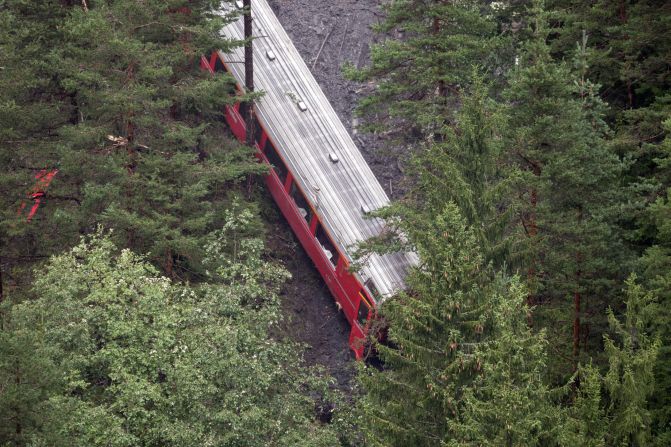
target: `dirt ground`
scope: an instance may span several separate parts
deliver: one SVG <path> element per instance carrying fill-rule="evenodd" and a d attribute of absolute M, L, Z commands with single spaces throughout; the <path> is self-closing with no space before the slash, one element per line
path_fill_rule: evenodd
<path fill-rule="evenodd" d="M 370 87 L 346 80 L 341 74 L 341 67 L 347 60 L 360 68 L 369 62 L 369 46 L 376 39 L 370 27 L 382 19 L 380 0 L 268 0 L 282 24 L 323 90 L 387 193 L 391 196 L 401 174 L 396 162 L 389 159 L 389 154 L 383 150 L 381 140 L 373 135 L 362 134 L 356 131 L 357 119 L 352 115 L 357 103 Z M 283 305 L 287 320 L 283 329 L 296 340 L 306 344 L 305 361 L 311 365 L 322 365 L 337 380 L 337 387 L 344 391 L 349 390 L 354 372 L 352 357 L 348 347 L 349 325 L 342 313 L 338 312 L 333 299 L 318 273 L 285 222 L 279 215 L 270 222 L 271 240 L 270 247 L 283 261 L 294 276 L 283 291 Z"/>

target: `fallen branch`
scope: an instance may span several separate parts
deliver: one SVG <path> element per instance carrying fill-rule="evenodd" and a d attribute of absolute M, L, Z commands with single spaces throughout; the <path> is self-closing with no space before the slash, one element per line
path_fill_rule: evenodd
<path fill-rule="evenodd" d="M 311 71 L 314 71 L 316 65 L 326 43 L 333 32 L 335 28 L 335 26 L 331 28 L 331 29 L 327 34 L 322 43 L 319 49 L 311 68 Z"/>
<path fill-rule="evenodd" d="M 347 34 L 349 27 L 351 19 L 349 16 L 348 19 L 341 43 L 336 59 L 340 62 L 340 58 L 345 41 L 347 37 Z"/>

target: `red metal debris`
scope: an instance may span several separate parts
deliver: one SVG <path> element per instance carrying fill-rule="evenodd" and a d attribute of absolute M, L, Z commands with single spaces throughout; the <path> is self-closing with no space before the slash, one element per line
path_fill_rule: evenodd
<path fill-rule="evenodd" d="M 41 203 L 52 180 L 59 171 L 58 169 L 41 169 L 35 176 L 36 182 L 28 194 L 29 199 L 33 202 L 32 206 L 29 211 L 26 219 L 29 223 L 35 215 Z M 28 201 L 24 201 L 19 208 L 18 215 L 22 214 L 27 205 Z"/>

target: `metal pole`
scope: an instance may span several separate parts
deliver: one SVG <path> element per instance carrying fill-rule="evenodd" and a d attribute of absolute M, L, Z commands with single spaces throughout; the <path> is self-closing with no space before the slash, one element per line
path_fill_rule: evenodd
<path fill-rule="evenodd" d="M 251 0 L 243 0 L 244 11 L 244 36 L 246 40 L 245 47 L 245 86 L 248 93 L 254 93 L 253 63 L 253 45 L 252 40 L 253 34 L 252 27 Z M 254 145 L 255 137 L 254 132 L 255 128 L 254 123 L 254 111 L 253 102 L 249 100 L 245 119 L 246 127 L 246 143 L 249 147 Z"/>

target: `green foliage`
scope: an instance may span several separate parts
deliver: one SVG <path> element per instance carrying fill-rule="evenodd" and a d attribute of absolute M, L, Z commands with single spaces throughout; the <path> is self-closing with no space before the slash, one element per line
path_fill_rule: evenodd
<path fill-rule="evenodd" d="M 556 0 L 546 11 L 542 2 L 503 2 L 476 6 L 476 2 L 392 2 L 381 32 L 398 32 L 374 50 L 371 68 L 349 74 L 378 83 L 375 93 L 359 107 L 371 120 L 373 130 L 383 121 L 412 142 L 411 188 L 404 200 L 378 213 L 397 234 L 367 243 L 365 250 L 394 251 L 402 248 L 416 250 L 423 263 L 409 278 L 409 292 L 385 304 L 391 347 L 379 348 L 386 370 L 378 372 L 365 371 L 362 381 L 369 390 L 362 403 L 364 431 L 371 445 L 552 445 L 639 445 L 646 441 L 666 445 L 669 439 L 658 435 L 668 427 L 668 366 L 655 358 L 658 347 L 650 336 L 632 345 L 625 335 L 641 332 L 628 323 L 618 326 L 606 309 L 627 309 L 628 319 L 649 311 L 640 289 L 630 280 L 626 296 L 618 291 L 626 272 L 633 268 L 636 248 L 627 242 L 652 244 L 641 265 L 647 270 L 646 283 L 656 300 L 656 318 L 648 324 L 663 338 L 667 337 L 668 257 L 668 152 L 663 141 L 668 67 L 660 65 L 669 48 L 663 38 L 669 15 L 656 10 L 656 2 L 579 2 Z M 488 262 L 525 273 L 529 290 L 488 272 Z M 484 315 L 498 315 L 477 337 L 469 338 L 467 315 L 480 322 Z M 574 374 L 563 400 L 551 403 L 546 383 L 563 383 Z M 459 370 L 449 370 L 466 345 L 482 364 L 483 374 L 462 356 Z M 465 217 L 467 231 L 458 231 L 446 216 L 448 208 Z M 460 38 L 466 43 L 458 55 L 443 51 Z M 533 318 L 525 322 L 523 300 L 536 306 Z M 545 356 L 543 328 L 548 334 L 550 358 Z M 466 76 L 472 66 L 481 66 L 480 76 Z M 654 397 L 652 370 L 661 381 Z M 503 49 L 499 60 L 490 56 L 493 48 Z M 616 331 L 619 343 L 602 335 Z M 449 62 L 438 62 L 443 54 L 454 56 Z M 529 321 L 541 333 L 533 334 L 526 325 Z M 449 371 L 441 383 L 438 371 Z M 408 404 L 393 399 L 405 395 Z M 518 384 L 534 384 L 531 391 Z M 450 20 L 450 31 L 440 26 Z"/>
<path fill-rule="evenodd" d="M 585 352 L 598 349 L 605 324 L 603 316 L 608 305 L 618 298 L 616 285 L 630 258 L 613 221 L 624 198 L 624 191 L 618 187 L 617 181 L 622 171 L 621 163 L 608 145 L 608 129 L 602 118 L 603 105 L 594 95 L 597 89 L 584 75 L 586 42 L 580 41 L 575 59 L 576 73 L 567 63 L 554 61 L 546 43 L 548 31 L 546 26 L 547 14 L 537 1 L 531 16 L 534 32 L 520 52 L 519 66 L 511 73 L 509 85 L 504 93 L 509 119 L 506 145 L 511 162 L 519 165 L 526 175 L 516 195 L 520 198 L 519 219 L 525 235 L 511 261 L 526 270 L 531 293 L 530 302 L 539 305 L 537 313 L 540 325 L 548 328 L 553 352 L 559 353 L 550 369 L 560 384 L 565 380 Z M 572 357 L 574 362 L 568 363 L 563 359 Z"/>
<path fill-rule="evenodd" d="M 119 252 L 106 235 L 97 234 L 67 253 L 53 258 L 36 283 L 36 300 L 12 307 L 9 329 L 2 332 L 2 350 L 13 354 L 1 363 L 2 383 L 16 383 L 7 395 L 2 415 L 3 439 L 15 445 L 75 446 L 200 445 L 241 446 L 273 445 L 336 446 L 336 435 L 313 420 L 314 402 L 307 396 L 310 390 L 323 392 L 325 382 L 300 367 L 297 346 L 271 339 L 270 332 L 281 317 L 276 292 L 288 273 L 279 267 L 260 260 L 262 245 L 258 240 L 234 236 L 248 225 L 249 211 L 231 212 L 227 218 L 226 228 L 214 235 L 208 247 L 211 268 L 220 279 L 194 288 L 173 283 L 145 261 L 127 249 Z M 243 248 L 231 263 L 227 247 L 232 238 Z M 50 379 L 30 380 L 38 373 L 28 367 L 43 366 Z"/>
<path fill-rule="evenodd" d="M 670 81 L 668 62 L 671 51 L 671 45 L 665 37 L 671 27 L 671 11 L 667 2 L 660 0 L 649 0 L 622 2 L 611 0 L 548 0 L 547 5 L 553 15 L 556 33 L 552 39 L 553 51 L 561 57 L 570 52 L 584 31 L 588 33 L 592 48 L 589 60 L 589 77 L 605 87 L 603 93 L 606 100 L 613 106 L 612 113 L 618 113 L 627 108 L 643 109 L 655 102 L 655 98 L 668 91 Z"/>
<path fill-rule="evenodd" d="M 606 435 L 610 445 L 645 446 L 651 442 L 651 417 L 647 402 L 654 390 L 654 370 L 659 348 L 659 340 L 648 334 L 653 309 L 650 305 L 653 299 L 652 295 L 644 291 L 633 276 L 627 282 L 626 312 L 623 321 L 618 320 L 611 310 L 608 316 L 609 324 L 615 338 L 605 335 L 605 352 L 608 357 L 609 368 L 604 380 L 609 399 L 608 412 L 612 422 Z"/>
<path fill-rule="evenodd" d="M 44 403 L 52 392 L 58 388 L 60 371 L 54 363 L 55 351 L 41 343 L 42 336 L 30 325 L 25 325 L 15 317 L 13 308 L 5 301 L 0 307 L 0 391 L 0 445 L 17 445 L 18 439 L 22 437 L 25 430 L 44 425 L 54 416 L 45 411 Z"/>
<path fill-rule="evenodd" d="M 637 197 L 628 203 L 617 221 L 626 231 L 626 235 L 633 246 L 641 252 L 658 243 L 656 225 L 651 220 L 646 207 L 665 195 L 671 181 L 665 168 L 655 161 L 668 155 L 662 145 L 669 129 L 663 124 L 669 117 L 671 70 L 668 61 L 671 57 L 671 44 L 666 37 L 671 29 L 671 10 L 668 2 L 651 0 L 620 2 L 609 0 L 577 1 L 570 0 L 553 0 L 548 2 L 553 12 L 555 26 L 553 30 L 552 50 L 559 57 L 567 57 L 582 32 L 589 37 L 590 49 L 586 57 L 587 75 L 601 86 L 600 93 L 609 106 L 606 110 L 608 120 L 614 130 L 613 148 L 628 163 L 622 181 Z"/>
<path fill-rule="evenodd" d="M 382 33 L 394 33 L 398 38 L 389 38 L 371 48 L 371 66 L 358 71 L 347 67 L 347 74 L 358 80 L 375 81 L 376 87 L 374 93 L 359 104 L 359 112 L 369 119 L 367 124 L 370 129 L 383 129 L 401 139 L 415 141 L 418 136 L 424 137 L 441 132 L 445 122 L 451 120 L 455 104 L 455 98 L 471 82 L 473 66 L 480 66 L 488 81 L 513 61 L 510 45 L 511 30 L 498 30 L 491 2 L 476 0 L 457 2 L 437 0 L 413 0 L 407 1 L 389 2 L 385 7 L 386 19 L 376 30 Z"/>
<path fill-rule="evenodd" d="M 171 278 L 201 279 L 204 236 L 222 224 L 231 187 L 245 175 L 264 171 L 252 157 L 252 151 L 231 140 L 222 119 L 223 105 L 233 103 L 232 80 L 228 75 L 211 76 L 198 67 L 200 56 L 217 47 L 225 50 L 235 44 L 218 35 L 227 18 L 214 13 L 220 2 L 211 0 L 154 2 L 131 0 L 88 2 L 86 9 L 81 2 L 5 0 L 0 15 L 9 28 L 3 28 L 0 85 L 0 159 L 5 170 L 0 181 L 2 218 L 0 224 L 4 258 L 11 276 L 25 280 L 28 272 L 12 271 L 76 243 L 78 235 L 88 233 L 100 223 L 116 229 L 113 236 L 118 244 L 144 253 Z M 17 211 L 26 197 L 38 169 L 60 169 L 35 219 L 27 226 L 25 214 L 17 216 Z"/>
<path fill-rule="evenodd" d="M 671 229 L 669 225 L 671 218 L 671 188 L 667 188 L 647 209 L 646 218 L 654 232 L 655 244 L 646 250 L 640 261 L 642 273 L 646 286 L 653 294 L 655 298 L 655 315 L 651 323 L 662 341 L 655 373 L 655 380 L 656 390 L 653 396 L 652 401 L 654 412 L 654 426 L 660 438 L 659 445 L 664 445 L 671 442 L 671 367 L 671 333 L 668 322 L 671 321 L 670 303 L 671 295 Z M 668 133 L 671 129 L 671 119 L 667 119 L 664 124 L 668 135 L 660 148 L 663 155 L 657 160 L 660 170 L 664 175 L 660 176 L 666 185 L 670 185 L 671 175 L 671 143 Z"/>
<path fill-rule="evenodd" d="M 384 41 L 371 49 L 372 66 L 348 74 L 377 88 L 359 107 L 370 128 L 410 145 L 410 192 L 404 200 L 376 213 L 388 223 L 389 235 L 367 243 L 362 251 L 410 249 L 419 253 L 422 264 L 409 275 L 407 291 L 383 306 L 390 344 L 378 346 L 384 369 L 361 368 L 362 398 L 355 421 L 369 445 L 506 445 L 665 446 L 671 444 L 670 308 L 671 286 L 671 160 L 669 108 L 670 13 L 667 1 L 559 0 L 496 2 L 484 1 L 404 0 L 385 4 Z M 6 301 L 0 306 L 0 444 L 43 446 L 227 445 L 330 446 L 347 437 L 354 446 L 362 442 L 340 416 L 337 432 L 314 421 L 312 396 L 327 393 L 325 380 L 300 368 L 296 346 L 272 338 L 280 316 L 277 293 L 288 272 L 264 260 L 255 215 L 230 197 L 238 180 L 261 170 L 248 149 L 230 140 L 221 118 L 222 107 L 234 101 L 230 76 L 205 74 L 198 69 L 199 55 L 235 44 L 218 35 L 227 18 L 213 14 L 219 0 L 138 1 L 0 0 L 0 166 L 0 268 Z M 39 169 L 60 169 L 30 226 L 22 208 Z M 62 251 L 101 225 L 116 229 L 110 236 L 97 234 L 30 275 L 34 263 Z M 642 285 L 630 278 L 625 293 L 619 293 L 623 273 L 637 267 Z M 570 378 L 557 403 L 548 386 Z"/>
<path fill-rule="evenodd" d="M 528 445 L 541 445 L 547 438 L 552 416 L 547 391 L 542 381 L 545 360 L 543 336 L 532 333 L 527 325 L 528 310 L 524 304 L 525 288 L 516 280 L 493 274 L 482 261 L 475 235 L 465 224 L 455 204 L 449 204 L 430 221 L 419 211 L 412 219 L 406 214 L 400 224 L 409 242 L 422 258 L 422 264 L 408 277 L 409 291 L 384 305 L 381 311 L 389 325 L 389 346 L 379 346 L 379 352 L 385 366 L 383 372 L 367 368 L 361 373 L 361 381 L 367 392 L 360 403 L 362 415 L 359 420 L 369 445 L 481 445 L 487 441 L 494 445 L 516 445 L 523 441 Z"/>
<path fill-rule="evenodd" d="M 622 319 L 617 318 L 611 309 L 607 314 L 611 333 L 604 335 L 605 352 L 609 365 L 603 375 L 593 365 L 581 366 L 575 376 L 572 386 L 576 389 L 573 403 L 569 410 L 567 422 L 564 427 L 562 445 L 609 446 L 633 446 L 664 445 L 663 436 L 653 432 L 650 398 L 655 390 L 654 370 L 657 362 L 660 343 L 658 338 L 650 334 L 650 324 L 654 317 L 655 308 L 652 294 L 644 290 L 636 281 L 634 274 L 626 281 L 626 309 Z"/>
<path fill-rule="evenodd" d="M 475 347 L 474 354 L 482 363 L 482 371 L 465 390 L 462 398 L 464 408 L 460 416 L 454 423 L 450 423 L 453 434 L 447 445 L 460 446 L 486 446 L 547 445 L 552 442 L 553 432 L 560 425 L 559 410 L 551 405 L 548 390 L 543 380 L 547 362 L 545 335 L 533 333 L 528 324 L 529 309 L 524 305 L 527 291 L 517 278 L 510 280 L 497 276 L 488 297 L 491 302 L 485 303 L 489 323 L 486 327 L 487 337 Z"/>
<path fill-rule="evenodd" d="M 509 196 L 517 177 L 516 173 L 503 164 L 504 154 L 502 143 L 507 123 L 497 104 L 488 97 L 487 88 L 481 76 L 473 72 L 472 86 L 462 97 L 462 104 L 455 116 L 455 124 L 445 125 L 441 131 L 442 141 L 429 141 L 413 158 L 409 175 L 414 184 L 405 200 L 415 209 L 422 209 L 426 219 L 432 219 L 435 212 L 441 212 L 448 203 L 454 202 L 467 222 L 471 224 L 479 245 L 483 250 L 486 260 L 494 260 L 498 263 L 504 263 L 507 242 L 502 239 L 507 230 L 511 212 Z M 506 209 L 503 214 L 500 209 Z"/>
<path fill-rule="evenodd" d="M 564 425 L 564 429 L 560 437 L 560 445 L 565 446 L 605 447 L 605 436 L 608 428 L 603 399 L 603 380 L 599 371 L 591 364 L 580 367 L 570 385 L 575 386 L 574 400 L 568 411 L 568 417 Z"/>

